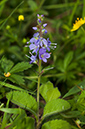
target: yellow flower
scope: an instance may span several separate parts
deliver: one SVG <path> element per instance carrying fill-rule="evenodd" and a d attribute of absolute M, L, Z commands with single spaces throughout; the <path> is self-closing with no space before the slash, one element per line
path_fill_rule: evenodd
<path fill-rule="evenodd" d="M 85 16 L 83 21 L 81 17 L 80 21 L 78 17 L 77 20 L 76 20 L 74 25 L 73 23 L 73 29 L 71 29 L 71 31 L 75 31 L 76 30 L 80 27 L 85 23 Z"/>
<path fill-rule="evenodd" d="M 23 15 L 19 15 L 18 17 L 18 21 L 23 21 L 24 20 L 24 16 Z"/>
<path fill-rule="evenodd" d="M 8 71 L 8 73 L 4 73 L 5 78 L 6 77 L 9 77 L 11 75 Z"/>

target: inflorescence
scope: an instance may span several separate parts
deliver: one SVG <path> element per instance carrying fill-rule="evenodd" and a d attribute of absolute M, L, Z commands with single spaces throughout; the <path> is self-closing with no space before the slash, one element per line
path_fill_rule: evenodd
<path fill-rule="evenodd" d="M 24 20 L 24 16 L 23 15 L 19 15 L 18 17 L 18 21 L 23 21 Z"/>
<path fill-rule="evenodd" d="M 76 19 L 75 24 L 73 24 L 73 29 L 71 29 L 71 31 L 75 31 L 80 28 L 84 23 L 85 25 L 85 18 L 84 16 L 84 21 L 81 17 L 80 20 L 78 17 L 77 20 Z"/>
<path fill-rule="evenodd" d="M 27 56 L 29 55 L 25 55 L 31 59 L 30 63 L 34 63 L 38 61 L 39 59 L 43 61 L 43 62 L 47 62 L 47 59 L 50 58 L 50 53 L 51 55 L 50 50 L 51 47 L 53 49 L 56 48 L 57 43 L 51 43 L 51 42 L 48 37 L 47 39 L 43 38 L 44 33 L 45 34 L 47 34 L 47 30 L 45 28 L 47 25 L 47 23 L 44 24 L 42 23 L 44 18 L 44 15 L 41 15 L 37 14 L 37 21 L 38 25 L 36 27 L 32 27 L 32 29 L 36 31 L 36 32 L 30 40 L 25 47 L 29 47 L 29 48 L 31 52 L 30 51 L 31 57 Z"/>

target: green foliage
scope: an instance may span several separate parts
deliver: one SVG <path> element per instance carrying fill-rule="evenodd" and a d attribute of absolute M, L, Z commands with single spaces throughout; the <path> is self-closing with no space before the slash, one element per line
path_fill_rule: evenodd
<path fill-rule="evenodd" d="M 29 0 L 28 3 L 32 11 L 36 11 L 38 8 L 38 7 L 35 1 L 31 0 Z"/>
<path fill-rule="evenodd" d="M 16 128 L 20 129 L 21 127 L 27 129 L 34 129 L 34 119 L 30 117 L 27 117 L 25 112 L 24 111 L 24 110 L 17 108 L 19 109 L 8 109 L 10 108 L 6 109 L 4 107 L 4 110 L 2 108 L 2 111 L 6 111 L 9 113 L 14 113 L 12 116 L 10 116 L 9 122 L 10 120 L 10 124 L 7 125 L 6 128 L 10 127 L 8 128 L 11 129 L 15 128 L 16 129 Z M 19 115 L 14 114 L 16 113 Z M 13 112 L 13 110 L 14 110 L 14 111 Z M 11 111 L 12 112 L 10 112 L 10 111 Z M 17 111 L 19 112 L 16 112 Z M 16 118 L 16 119 L 15 120 L 15 118 Z"/>
<path fill-rule="evenodd" d="M 1 111 L 12 114 L 20 114 L 21 110 L 22 109 L 16 108 L 1 108 L 0 111 Z"/>
<path fill-rule="evenodd" d="M 11 98 L 11 102 L 17 105 L 30 111 L 33 113 L 34 113 L 34 116 L 36 114 L 37 110 L 37 102 L 36 101 L 32 96 L 25 92 L 13 91 L 9 92 L 6 96 L 8 100 L 9 99 Z"/>
<path fill-rule="evenodd" d="M 54 99 L 58 99 L 56 98 L 60 97 L 61 94 L 60 93 L 57 87 L 55 88 L 54 88 L 52 83 L 51 82 L 47 82 L 47 83 L 42 85 L 40 88 L 40 92 L 42 96 L 45 100 L 46 102 L 50 101 Z"/>
<path fill-rule="evenodd" d="M 60 59 L 60 61 L 57 68 L 58 68 L 58 70 L 62 73 L 60 77 L 60 74 L 59 77 L 58 81 L 60 82 L 61 81 L 65 81 L 63 82 L 68 81 L 72 80 L 70 79 L 75 79 L 75 74 L 74 70 L 77 66 L 77 63 L 76 62 L 72 62 L 73 57 L 73 53 L 71 50 L 70 53 L 69 51 L 65 57 L 64 61 L 61 61 Z"/>
<path fill-rule="evenodd" d="M 58 100 L 55 99 L 50 101 L 49 101 L 44 108 L 43 118 L 44 116 L 44 118 L 50 115 L 52 115 L 56 113 L 62 112 L 69 109 L 70 108 L 70 104 L 65 100 L 61 99 L 56 99 Z"/>
<path fill-rule="evenodd" d="M 13 85 L 3 82 L 0 81 L 0 85 L 3 86 L 4 86 L 11 89 L 22 91 L 23 91 L 25 90 L 21 88 L 14 85 Z"/>
<path fill-rule="evenodd" d="M 9 80 L 13 82 L 14 83 L 20 84 L 24 84 L 24 81 L 23 76 L 21 76 L 16 74 L 12 74 L 9 78 Z"/>
<path fill-rule="evenodd" d="M 71 62 L 73 58 L 73 52 L 71 52 L 73 51 L 69 52 L 66 56 L 64 60 L 64 69 L 67 69 L 68 66 Z"/>
<path fill-rule="evenodd" d="M 45 23 L 48 23 L 47 29 L 48 33 L 46 37 L 50 39 L 52 43 L 57 43 L 56 49 L 51 51 L 51 57 L 47 64 L 43 63 L 41 75 L 42 75 L 40 85 L 41 83 L 40 90 L 41 95 L 40 100 L 41 105 L 40 106 L 40 124 L 42 125 L 41 129 L 64 129 L 64 128 L 68 129 L 73 128 L 71 129 L 85 128 L 85 79 L 84 81 L 85 75 L 85 25 L 84 25 L 74 32 L 71 32 L 72 26 L 78 16 L 80 18 L 85 18 L 85 0 L 64 0 L 66 1 L 58 0 L 29 0 L 25 1 L 17 0 L 2 0 L 0 3 L 0 63 L 0 114 L 0 128 L 2 129 L 6 128 L 13 129 L 35 129 L 36 124 L 38 119 L 37 116 L 37 103 L 35 99 L 36 97 L 36 87 L 38 75 L 38 69 L 35 64 L 33 67 L 29 64 L 29 60 L 25 55 L 29 55 L 29 48 L 24 47 L 29 40 L 33 34 L 32 27 L 36 25 L 36 14 L 43 14 L 46 16 Z M 18 21 L 18 15 L 24 15 L 24 21 Z M 4 75 L 8 73 L 8 71 L 11 75 L 7 77 Z M 75 122 L 79 119 L 80 124 Z M 5 96 L 7 97 L 8 101 L 6 102 Z M 47 121 L 43 118 L 47 117 Z M 12 103 L 8 104 L 10 100 Z M 28 112 L 30 110 L 31 114 Z"/>
<path fill-rule="evenodd" d="M 3 57 L 0 61 L 0 68 L 2 68 L 4 73 L 5 71 L 6 73 L 10 71 L 10 70 L 13 66 L 14 64 L 11 60 L 7 60 L 7 59 Z"/>
<path fill-rule="evenodd" d="M 9 118 L 10 124 L 8 125 L 9 127 L 9 129 L 13 129 L 12 128 L 17 126 L 19 122 L 25 119 L 26 115 L 25 111 L 23 110 L 21 110 L 21 113 L 17 115 L 13 114 L 10 118 L 10 120 Z M 16 119 L 15 120 L 15 118 L 16 118 Z M 18 121 L 18 122 L 17 123 L 17 121 Z"/>
<path fill-rule="evenodd" d="M 76 118 L 80 116 L 82 114 L 78 111 L 67 111 L 69 112 L 61 113 L 61 114 L 63 117 L 68 118 Z"/>
<path fill-rule="evenodd" d="M 1 15 L 3 10 L 6 2 L 8 1 L 6 0 L 2 0 L 4 1 L 0 1 L 0 17 Z"/>
<path fill-rule="evenodd" d="M 24 1 L 22 1 L 11 13 L 5 20 L 1 26 L 0 29 L 1 31 L 2 28 L 8 20 L 16 10 Z M 0 3 L 2 4 L 2 8 L 5 9 L 3 7 L 5 2 L 9 0 L 4 0 Z"/>
<path fill-rule="evenodd" d="M 13 126 L 8 129 L 18 129 L 16 128 L 21 129 L 22 126 L 22 129 L 25 129 L 23 128 L 28 129 L 35 129 L 34 124 L 34 119 L 30 117 L 24 117 L 23 119 L 19 119 L 17 123 L 16 123 L 14 127 Z"/>
<path fill-rule="evenodd" d="M 24 76 L 19 75 L 18 76 L 19 72 L 23 72 L 25 70 L 29 68 L 31 68 L 32 64 L 31 66 L 28 62 L 21 62 L 17 64 L 13 67 L 14 63 L 10 60 L 7 60 L 7 59 L 3 57 L 0 61 L 1 75 L 3 78 L 4 74 L 4 73 L 8 73 L 8 71 L 11 75 L 7 77 L 6 78 L 14 83 L 20 84 L 24 84 L 24 78 L 23 80 Z"/>
<path fill-rule="evenodd" d="M 71 95 L 73 95 L 79 92 L 80 91 L 82 91 L 80 89 L 84 90 L 83 89 L 85 88 L 85 79 L 84 81 L 80 83 L 72 88 L 65 94 L 63 98 L 67 97 Z M 79 87 L 80 87 L 81 88 L 79 88 Z"/>
<path fill-rule="evenodd" d="M 17 64 L 10 70 L 11 75 L 13 73 L 15 73 L 20 72 L 25 70 L 31 67 L 33 65 L 31 65 L 27 62 L 22 62 Z"/>
<path fill-rule="evenodd" d="M 71 129 L 71 125 L 67 122 L 63 120 L 54 120 L 47 122 L 44 124 L 43 125 L 41 129 L 63 129 L 63 128 L 67 129 Z"/>
<path fill-rule="evenodd" d="M 77 105 L 79 106 L 76 108 L 84 114 L 85 104 L 85 90 L 83 90 L 78 98 L 76 106 Z"/>
<path fill-rule="evenodd" d="M 1 84 L 0 85 L 0 98 L 1 100 L 4 96 L 5 98 L 5 90 Z"/>

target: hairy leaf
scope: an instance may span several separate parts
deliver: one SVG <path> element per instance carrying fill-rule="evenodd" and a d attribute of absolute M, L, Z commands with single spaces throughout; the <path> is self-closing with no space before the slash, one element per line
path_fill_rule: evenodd
<path fill-rule="evenodd" d="M 32 65 L 27 62 L 22 62 L 17 64 L 11 69 L 10 73 L 15 73 L 23 71 L 31 67 Z"/>
<path fill-rule="evenodd" d="M 0 85 L 5 86 L 5 87 L 10 88 L 16 90 L 23 91 L 25 90 L 21 88 L 14 85 L 13 85 L 3 82 L 0 81 Z"/>
<path fill-rule="evenodd" d="M 62 112 L 69 109 L 70 108 L 70 104 L 65 100 L 61 99 L 56 99 L 58 100 L 55 99 L 50 101 L 49 101 L 44 108 L 43 118 L 48 117 L 46 116 L 52 115 L 56 113 Z"/>
<path fill-rule="evenodd" d="M 60 93 L 57 87 L 56 88 L 50 89 L 47 91 L 47 102 L 52 100 L 55 99 L 59 98 L 61 94 Z"/>
<path fill-rule="evenodd" d="M 47 102 L 51 100 L 56 99 L 59 97 L 60 97 L 61 94 L 60 93 L 57 87 L 55 88 L 54 88 L 52 83 L 51 82 L 47 82 L 45 85 L 41 85 L 40 90 L 40 92 L 42 96 L 45 100 Z"/>
<path fill-rule="evenodd" d="M 71 126 L 67 121 L 63 120 L 54 120 L 47 122 L 43 124 L 41 129 L 71 129 Z"/>
<path fill-rule="evenodd" d="M 32 96 L 25 92 L 13 91 L 11 92 L 10 92 L 6 95 L 7 99 L 10 99 L 11 97 L 11 102 L 12 102 L 17 105 L 23 108 L 25 108 L 33 113 L 37 112 L 37 102 L 36 101 Z"/>
<path fill-rule="evenodd" d="M 20 84 L 24 84 L 24 81 L 23 76 L 18 75 L 16 74 L 12 74 L 8 79 L 14 83 Z"/>
<path fill-rule="evenodd" d="M 53 85 L 50 81 L 45 84 L 41 85 L 40 89 L 40 93 L 45 100 L 46 102 L 47 100 L 47 92 L 49 89 L 53 89 Z"/>
<path fill-rule="evenodd" d="M 0 108 L 0 112 L 1 111 L 12 114 L 20 114 L 22 109 L 18 108 Z"/>

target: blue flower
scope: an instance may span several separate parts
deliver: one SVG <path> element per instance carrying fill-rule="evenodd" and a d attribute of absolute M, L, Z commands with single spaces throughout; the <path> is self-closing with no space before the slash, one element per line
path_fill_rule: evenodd
<path fill-rule="evenodd" d="M 31 52 L 34 53 L 35 51 L 36 55 L 39 49 L 39 44 L 35 43 L 34 45 L 33 43 L 29 45 L 30 50 L 34 50 Z"/>
<path fill-rule="evenodd" d="M 51 40 L 50 42 L 49 38 L 47 38 L 47 50 L 50 51 L 50 48 L 49 48 L 51 44 Z"/>
<path fill-rule="evenodd" d="M 33 38 L 30 39 L 30 43 L 34 43 L 38 40 L 37 39 L 33 37 Z"/>
<path fill-rule="evenodd" d="M 40 41 L 40 46 L 43 47 L 47 47 L 48 42 L 47 41 L 45 38 L 40 38 L 39 43 Z"/>
<path fill-rule="evenodd" d="M 43 61 L 43 62 L 47 62 L 47 59 L 50 58 L 50 53 L 47 52 L 50 51 L 50 48 L 54 50 L 54 48 L 55 48 L 57 44 L 55 43 L 51 43 L 51 42 L 48 37 L 47 39 L 46 39 L 42 37 L 44 33 L 45 35 L 47 32 L 48 31 L 44 28 L 48 25 L 46 24 L 48 23 L 42 24 L 43 18 L 44 20 L 44 15 L 41 15 L 37 14 L 37 19 L 38 17 L 37 22 L 39 24 L 35 27 L 32 28 L 38 32 L 34 34 L 32 38 L 31 38 L 29 42 L 27 42 L 27 45 L 29 43 L 29 49 L 31 50 L 30 54 L 31 52 L 31 56 L 30 59 L 31 59 L 30 63 L 32 63 L 36 61 L 38 59 L 39 62 L 39 59 Z M 33 56 L 32 54 L 33 52 L 34 54 Z M 28 47 L 28 45 L 25 46 Z"/>
<path fill-rule="evenodd" d="M 43 27 L 46 27 L 47 25 L 47 23 L 43 24 Z"/>
<path fill-rule="evenodd" d="M 46 34 L 47 32 L 47 30 L 46 29 L 42 29 L 42 32 Z"/>
<path fill-rule="evenodd" d="M 34 43 L 37 42 L 39 34 L 38 31 L 37 34 L 36 32 L 30 40 L 30 43 Z"/>
<path fill-rule="evenodd" d="M 40 23 L 44 20 L 43 19 L 44 15 L 41 15 L 37 14 L 39 24 Z"/>
<path fill-rule="evenodd" d="M 32 26 L 33 30 L 37 30 L 37 27 L 33 27 Z"/>
<path fill-rule="evenodd" d="M 39 32 L 35 33 L 34 33 L 33 37 L 38 37 L 39 36 Z"/>
<path fill-rule="evenodd" d="M 31 59 L 30 64 L 36 61 L 36 56 L 33 55 L 29 58 Z"/>
<path fill-rule="evenodd" d="M 40 48 L 39 53 L 39 59 L 43 60 L 43 62 L 47 62 L 47 59 L 50 58 L 50 54 L 46 52 L 46 49 Z"/>

